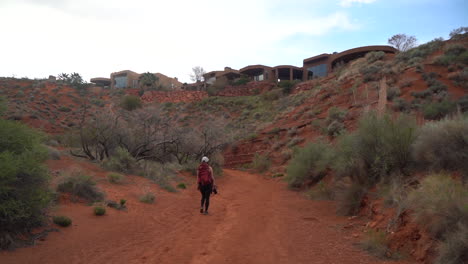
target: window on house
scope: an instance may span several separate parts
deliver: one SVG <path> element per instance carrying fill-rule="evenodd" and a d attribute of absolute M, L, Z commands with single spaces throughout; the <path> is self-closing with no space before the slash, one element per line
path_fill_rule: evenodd
<path fill-rule="evenodd" d="M 317 77 L 323 77 L 327 75 L 327 65 L 325 64 L 322 64 L 314 66 L 308 68 L 308 78 L 309 80 Z"/>
<path fill-rule="evenodd" d="M 115 82 L 115 88 L 126 88 L 127 86 L 127 76 L 119 76 L 114 78 Z"/>

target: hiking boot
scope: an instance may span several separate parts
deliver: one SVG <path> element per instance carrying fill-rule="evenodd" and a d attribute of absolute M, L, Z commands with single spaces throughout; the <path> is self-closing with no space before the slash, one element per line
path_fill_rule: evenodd
<path fill-rule="evenodd" d="M 203 208 L 200 208 L 200 213 L 204 213 L 204 212 Z"/>
<path fill-rule="evenodd" d="M 208 215 L 208 211 L 206 211 L 202 213 L 205 215 Z"/>

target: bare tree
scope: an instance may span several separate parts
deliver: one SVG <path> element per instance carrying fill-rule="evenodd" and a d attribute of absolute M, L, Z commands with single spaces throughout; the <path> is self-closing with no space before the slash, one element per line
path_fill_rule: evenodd
<path fill-rule="evenodd" d="M 417 40 L 415 36 L 409 36 L 405 34 L 397 34 L 388 39 L 388 44 L 392 45 L 393 46 L 400 51 L 404 52 L 412 48 L 416 47 L 417 43 Z"/>
<path fill-rule="evenodd" d="M 451 31 L 449 35 L 451 39 L 456 39 L 460 38 L 464 35 L 468 33 L 468 27 L 462 27 L 455 29 Z"/>
<path fill-rule="evenodd" d="M 202 66 L 196 66 L 192 68 L 193 73 L 191 74 L 190 75 L 190 79 L 195 82 L 199 82 L 204 80 L 203 74 L 204 75 L 206 73 Z"/>

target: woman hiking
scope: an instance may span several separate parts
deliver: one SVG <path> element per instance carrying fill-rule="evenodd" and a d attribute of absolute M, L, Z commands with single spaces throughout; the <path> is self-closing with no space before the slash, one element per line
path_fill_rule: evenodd
<path fill-rule="evenodd" d="M 204 214 L 208 214 L 209 203 L 209 199 L 215 182 L 214 181 L 213 170 L 208 164 L 209 160 L 207 156 L 203 157 L 199 166 L 197 170 L 197 178 L 198 188 L 202 194 L 200 212 Z"/>

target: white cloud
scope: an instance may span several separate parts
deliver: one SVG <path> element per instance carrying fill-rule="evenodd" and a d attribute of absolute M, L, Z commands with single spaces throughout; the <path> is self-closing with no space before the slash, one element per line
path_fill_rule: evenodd
<path fill-rule="evenodd" d="M 184 0 L 161 1 L 139 0 L 83 0 L 79 1 L 67 0 L 23 0 L 19 2 L 11 1 L 0 9 L 0 25 L 2 25 L 2 40 L 0 44 L 0 76 L 12 76 L 45 77 L 51 74 L 76 71 L 80 73 L 86 78 L 101 76 L 109 76 L 111 72 L 126 69 L 142 72 L 160 72 L 187 82 L 192 66 L 201 65 L 208 71 L 221 69 L 225 66 L 240 68 L 250 64 L 264 63 L 280 56 L 282 51 L 278 43 L 286 38 L 299 34 L 313 36 L 321 36 L 337 30 L 354 31 L 360 27 L 344 12 L 333 12 L 323 15 L 291 16 L 287 18 L 278 18 L 277 14 L 271 12 L 272 3 L 267 0 L 237 0 L 235 5 L 216 0 L 202 0 L 198 1 Z M 275 5 L 279 5 L 281 1 L 274 1 Z"/>
<path fill-rule="evenodd" d="M 377 0 L 341 0 L 340 3 L 341 6 L 346 7 L 350 7 L 353 3 L 368 4 L 375 2 Z"/>

